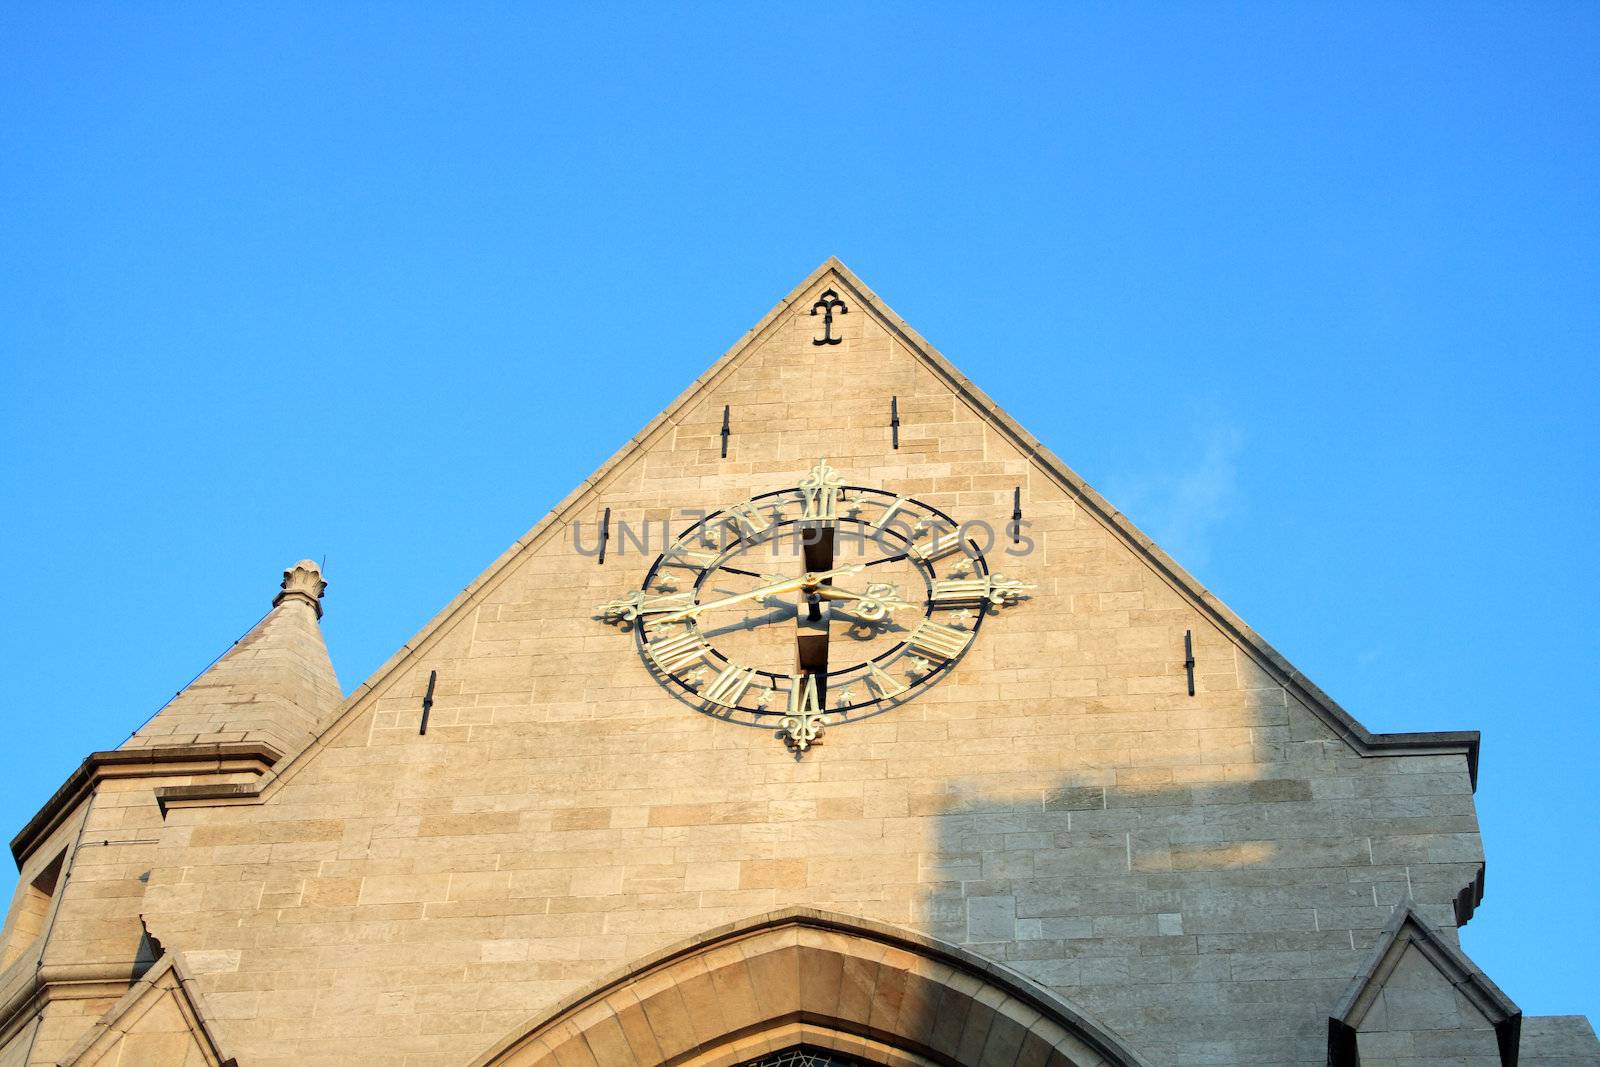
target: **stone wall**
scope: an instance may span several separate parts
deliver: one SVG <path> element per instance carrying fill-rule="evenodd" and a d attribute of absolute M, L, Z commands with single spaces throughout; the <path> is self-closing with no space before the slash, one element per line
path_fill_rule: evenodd
<path fill-rule="evenodd" d="M 641 449 L 603 470 L 565 518 L 524 544 L 363 693 L 336 727 L 280 777 L 259 806 L 174 809 L 167 818 L 143 906 L 152 932 L 183 950 L 242 1063 L 458 1063 L 613 968 L 706 929 L 783 906 L 808 905 L 919 930 L 1007 964 L 1078 1004 L 1156 1062 L 1322 1063 L 1328 1014 L 1396 903 L 1409 900 L 1439 925 L 1482 858 L 1463 755 L 1362 757 L 1142 558 L 855 300 L 840 347 L 816 348 L 808 308 L 819 283 L 695 394 L 681 414 L 648 430 Z M 628 637 L 594 619 L 594 605 L 638 585 L 648 559 L 614 552 L 603 565 L 573 549 L 570 521 L 662 519 L 794 483 L 822 455 L 855 484 L 883 486 L 1003 529 L 1018 484 L 1036 551 L 1006 569 L 1040 585 L 1031 600 L 992 619 L 953 675 L 913 704 L 839 729 L 799 762 L 768 732 L 716 721 L 669 695 L 650 677 Z M 1198 694 L 1186 695 L 1184 631 L 1194 632 Z M 428 672 L 439 674 L 428 734 L 417 731 Z M 889 396 L 899 396 L 901 449 L 889 448 Z M 738 426 L 723 462 L 719 432 L 725 403 Z"/>
<path fill-rule="evenodd" d="M 120 841 L 82 864 L 67 932 L 91 956 L 142 924 L 184 967 L 218 1037 L 245 1067 L 361 1063 L 460 1067 L 618 969 L 703 932 L 781 909 L 816 908 L 938 939 L 1024 975 L 1123 1039 L 1149 1064 L 1325 1064 L 1331 1012 L 1400 903 L 1453 937 L 1453 901 L 1482 863 L 1468 750 L 1460 744 L 1378 745 L 1045 456 L 845 273 L 820 273 L 364 684 L 314 744 L 274 768 L 260 791 L 171 797 L 163 816 L 146 781 L 122 780 L 95 799 L 95 825 Z M 617 540 L 602 565 L 573 542 L 591 546 L 602 511 L 635 524 L 685 525 L 684 515 L 794 484 L 822 456 L 854 484 L 884 487 L 1003 530 L 1019 486 L 1032 553 L 1000 558 L 1007 574 L 1038 584 L 1029 600 L 994 615 L 951 674 L 915 702 L 836 728 L 800 760 L 767 730 L 717 720 L 656 684 L 628 635 L 596 618 L 596 605 L 637 587 L 651 559 Z M 831 285 L 852 309 L 833 323 L 844 344 L 818 347 L 810 304 Z M 32 1063 L 52 1062 L 89 1021 L 62 1022 L 34 1047 Z M 1184 633 L 1193 633 L 1196 694 L 1187 694 Z M 430 672 L 438 674 L 427 732 L 418 729 Z M 889 398 L 899 398 L 900 449 L 890 447 Z M 720 431 L 725 404 L 735 429 L 724 461 Z"/>

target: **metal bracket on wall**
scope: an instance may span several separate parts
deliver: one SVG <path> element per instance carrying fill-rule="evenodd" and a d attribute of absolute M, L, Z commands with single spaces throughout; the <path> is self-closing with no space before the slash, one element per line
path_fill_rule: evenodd
<path fill-rule="evenodd" d="M 430 671 L 427 688 L 422 703 L 422 711 L 419 729 L 419 735 L 425 735 L 432 706 L 434 702 L 433 697 L 437 675 L 437 671 Z"/>
<path fill-rule="evenodd" d="M 1014 490 L 1012 521 L 1011 526 L 1014 544 L 1020 544 L 1023 514 L 1021 504 L 1020 486 L 1016 486 Z"/>
<path fill-rule="evenodd" d="M 824 291 L 809 313 L 814 317 L 819 309 L 824 310 L 824 336 L 820 339 L 813 339 L 813 346 L 836 345 L 842 342 L 842 338 L 832 336 L 831 331 L 834 309 L 838 309 L 841 315 L 848 313 L 848 308 L 832 288 Z"/>
<path fill-rule="evenodd" d="M 726 460 L 728 453 L 728 445 L 730 434 L 730 406 L 725 404 L 724 408 L 720 433 L 721 437 L 721 458 Z"/>
<path fill-rule="evenodd" d="M 892 396 L 891 401 L 891 420 L 890 424 L 892 433 L 892 447 L 897 450 L 899 446 L 899 435 L 900 419 L 898 413 L 898 396 Z"/>
<path fill-rule="evenodd" d="M 611 510 L 608 506 L 604 511 L 600 531 L 599 540 L 598 563 L 603 566 L 609 535 L 609 523 Z"/>
<path fill-rule="evenodd" d="M 1192 631 L 1186 630 L 1184 639 L 1185 649 L 1185 657 L 1184 665 L 1187 676 L 1187 690 L 1190 697 L 1195 696 L 1195 679 L 1194 670 L 1196 662 L 1193 654 L 1192 637 Z"/>

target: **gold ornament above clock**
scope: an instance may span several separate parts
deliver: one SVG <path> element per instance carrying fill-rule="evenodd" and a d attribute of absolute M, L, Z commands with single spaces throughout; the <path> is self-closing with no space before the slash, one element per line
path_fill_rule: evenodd
<path fill-rule="evenodd" d="M 641 655 L 658 680 L 717 717 L 776 727 L 799 756 L 825 729 L 913 699 L 951 671 L 976 641 L 986 615 L 1023 599 L 1031 586 L 992 572 L 983 550 L 962 524 L 929 504 L 887 490 L 845 485 L 838 472 L 821 459 L 797 485 L 751 498 L 706 515 L 685 529 L 651 565 L 640 588 L 597 607 L 599 618 L 631 627 Z"/>

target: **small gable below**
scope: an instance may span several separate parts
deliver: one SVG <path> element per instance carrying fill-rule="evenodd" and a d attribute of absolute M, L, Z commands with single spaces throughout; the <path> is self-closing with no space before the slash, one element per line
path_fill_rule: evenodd
<path fill-rule="evenodd" d="M 128 1067 L 159 1064 L 165 1067 L 236 1067 L 234 1058 L 225 1054 L 205 1023 L 199 996 L 171 954 L 153 966 L 60 1060 L 61 1067 Z"/>
<path fill-rule="evenodd" d="M 1389 1065 L 1447 1063 L 1464 1067 L 1500 1067 L 1501 1061 L 1494 1024 L 1472 1000 L 1457 989 L 1414 944 L 1404 948 L 1394 968 L 1378 993 L 1356 1033 L 1361 1063 L 1367 1067 L 1385 1067 Z"/>
<path fill-rule="evenodd" d="M 1330 1022 L 1329 1067 L 1511 1067 L 1517 1063 L 1521 1012 L 1468 958 L 1408 908 L 1402 908 L 1381 936 L 1367 967 L 1359 974 Z"/>

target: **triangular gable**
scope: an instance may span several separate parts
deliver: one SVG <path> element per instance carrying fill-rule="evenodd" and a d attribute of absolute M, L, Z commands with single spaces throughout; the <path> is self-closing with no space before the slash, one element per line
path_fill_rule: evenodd
<path fill-rule="evenodd" d="M 836 258 L 830 258 L 813 272 L 677 398 L 484 571 L 346 699 L 343 709 L 314 743 L 263 780 L 262 796 L 269 795 L 367 706 L 369 697 L 429 649 L 454 623 L 495 589 L 523 557 L 578 518 L 590 518 L 598 494 L 630 461 L 674 431 L 706 393 L 729 376 L 796 304 L 824 283 L 852 302 L 853 313 L 869 315 L 947 388 L 1098 523 L 1129 548 L 1155 574 L 1244 651 L 1257 666 L 1360 755 L 1457 754 L 1465 756 L 1475 786 L 1479 735 L 1474 731 L 1374 734 L 1366 729 L 1254 631 L 951 364 Z"/>
<path fill-rule="evenodd" d="M 1353 981 L 1329 1020 L 1329 1067 L 1356 1067 L 1360 1062 L 1356 1042 L 1363 1023 L 1409 950 L 1415 948 L 1452 988 L 1466 997 L 1494 1028 L 1503 1067 L 1516 1067 L 1522 1012 L 1475 964 L 1408 906 L 1398 908 L 1380 937 L 1364 968 Z"/>
<path fill-rule="evenodd" d="M 60 1067 L 90 1067 L 95 1064 L 136 1063 L 190 1064 L 197 1062 L 213 1067 L 236 1067 L 236 1059 L 226 1053 L 207 1023 L 201 995 L 172 952 L 162 958 L 77 1041 L 59 1061 Z"/>

